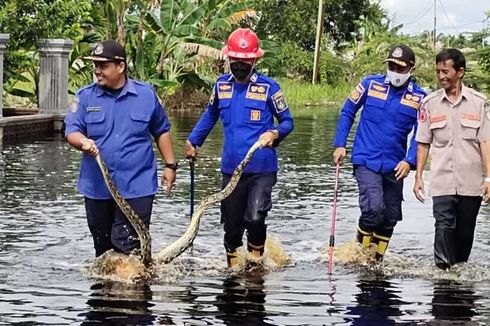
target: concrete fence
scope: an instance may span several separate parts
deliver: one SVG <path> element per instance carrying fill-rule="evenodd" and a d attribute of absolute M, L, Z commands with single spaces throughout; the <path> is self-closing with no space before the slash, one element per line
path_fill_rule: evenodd
<path fill-rule="evenodd" d="M 58 39 L 41 39 L 38 43 L 38 48 L 40 56 L 39 85 L 39 113 L 34 115 L 13 117 L 3 117 L 3 60 L 5 51 L 8 51 L 6 44 L 9 38 L 9 34 L 0 34 L 0 142 L 4 139 L 22 137 L 50 130 L 61 131 L 68 104 L 68 77 L 69 61 L 68 57 L 73 45 L 72 40 Z"/>

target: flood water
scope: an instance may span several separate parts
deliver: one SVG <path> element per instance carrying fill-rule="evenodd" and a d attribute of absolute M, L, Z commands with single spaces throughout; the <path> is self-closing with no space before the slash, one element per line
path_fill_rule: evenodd
<path fill-rule="evenodd" d="M 331 161 L 332 151 L 330 147 L 337 118 L 337 109 L 298 112 L 295 116 L 295 130 L 280 148 L 280 171 L 273 195 L 274 205 L 268 219 L 268 231 L 293 258 L 289 265 L 262 275 L 231 273 L 226 270 L 218 205 L 206 211 L 192 250 L 186 252 L 172 263 L 168 279 L 164 277 L 152 282 L 129 284 L 96 278 L 87 271 L 94 258 L 93 244 L 86 223 L 82 197 L 76 191 L 80 153 L 73 150 L 57 135 L 41 139 L 2 144 L 0 154 L 0 325 L 168 325 L 450 325 L 485 325 L 490 322 L 490 208 L 483 205 L 478 220 L 473 251 L 469 263 L 449 272 L 438 271 L 432 265 L 433 222 L 430 199 L 424 205 L 417 202 L 411 192 L 413 174 L 405 182 L 404 221 L 397 225 L 384 264 L 376 268 L 334 261 L 333 275 L 328 276 L 326 250 L 330 233 L 335 169 Z M 151 228 L 154 252 L 160 249 L 184 232 L 189 218 L 189 167 L 182 160 L 177 183 L 171 197 L 162 192 L 157 195 Z M 343 164 L 341 168 L 335 243 L 338 248 L 345 247 L 354 237 L 358 218 L 357 191 L 350 164 Z M 218 127 L 207 139 L 196 167 L 196 199 L 218 191 L 220 186 L 219 159 L 222 141 Z M 182 157 L 184 140 L 198 118 L 172 116 L 175 152 Z"/>

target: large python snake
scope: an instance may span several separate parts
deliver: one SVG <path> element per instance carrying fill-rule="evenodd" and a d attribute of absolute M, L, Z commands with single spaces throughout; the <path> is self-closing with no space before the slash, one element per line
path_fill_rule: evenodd
<path fill-rule="evenodd" d="M 262 147 L 261 141 L 256 141 L 249 150 L 244 158 L 233 172 L 232 176 L 229 182 L 221 191 L 206 197 L 200 201 L 191 218 L 189 225 L 183 235 L 171 244 L 156 254 L 153 261 L 156 262 L 168 263 L 178 256 L 191 246 L 198 232 L 201 218 L 205 210 L 213 204 L 223 200 L 232 193 L 239 181 L 245 167 L 251 159 L 257 149 Z M 136 213 L 122 196 L 111 179 L 108 169 L 101 157 L 99 152 L 95 157 L 98 165 L 101 171 L 105 182 L 113 198 L 123 213 L 127 218 L 137 233 L 140 241 L 140 257 L 144 265 L 147 267 L 152 263 L 151 246 L 151 236 L 149 230 Z"/>

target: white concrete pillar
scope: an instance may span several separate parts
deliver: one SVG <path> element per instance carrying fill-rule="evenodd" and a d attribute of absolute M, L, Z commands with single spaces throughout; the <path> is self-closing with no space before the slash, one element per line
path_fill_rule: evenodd
<path fill-rule="evenodd" d="M 41 114 L 46 114 L 65 115 L 68 105 L 68 76 L 69 62 L 68 57 L 73 45 L 73 41 L 66 39 L 41 39 L 38 43 L 40 58 L 39 89 L 39 109 Z"/>

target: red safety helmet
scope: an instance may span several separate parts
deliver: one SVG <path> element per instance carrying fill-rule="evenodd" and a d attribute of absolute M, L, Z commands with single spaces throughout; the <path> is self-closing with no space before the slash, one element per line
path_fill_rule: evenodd
<path fill-rule="evenodd" d="M 253 31 L 248 28 L 239 28 L 231 33 L 228 39 L 227 44 L 223 47 L 222 52 L 225 55 L 231 58 L 239 58 L 246 59 L 259 58 L 263 56 L 264 52 L 259 45 L 259 40 L 257 36 Z"/>

